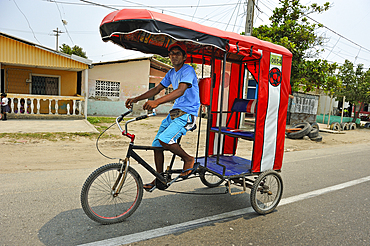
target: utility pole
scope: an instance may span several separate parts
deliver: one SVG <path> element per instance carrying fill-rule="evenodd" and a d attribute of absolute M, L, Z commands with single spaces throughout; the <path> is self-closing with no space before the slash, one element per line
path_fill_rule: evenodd
<path fill-rule="evenodd" d="M 254 10 L 255 0 L 248 0 L 247 7 L 246 20 L 245 31 L 245 35 L 247 36 L 251 36 L 252 34 L 253 28 Z"/>
<path fill-rule="evenodd" d="M 56 51 L 60 50 L 58 48 L 58 38 L 62 32 L 63 33 L 65 32 L 60 31 L 57 27 L 55 31 L 54 29 L 53 32 L 57 33 L 53 35 L 56 36 Z"/>
<path fill-rule="evenodd" d="M 248 0 L 247 7 L 246 19 L 245 32 L 245 36 L 251 36 L 252 34 L 253 28 L 254 10 L 255 0 Z M 244 98 L 247 98 L 248 85 L 249 79 L 249 72 L 246 68 L 245 77 L 245 81 L 243 90 L 244 92 Z M 241 125 L 243 128 L 245 121 L 245 114 L 242 114 L 241 119 Z"/>

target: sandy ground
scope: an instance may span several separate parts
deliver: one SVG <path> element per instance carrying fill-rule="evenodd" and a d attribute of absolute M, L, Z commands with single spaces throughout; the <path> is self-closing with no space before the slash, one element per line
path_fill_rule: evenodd
<path fill-rule="evenodd" d="M 112 162 L 116 162 L 118 160 L 109 160 L 99 154 L 96 148 L 96 138 L 76 136 L 69 137 L 65 136 L 53 141 L 34 138 L 26 138 L 15 139 L 4 137 L 0 138 L 1 159 L 0 160 L 0 173 L 6 173 L 27 172 L 45 170 L 56 170 L 71 169 L 90 168 L 94 169 L 105 164 Z M 310 149 L 326 148 L 338 145 L 370 143 L 370 130 L 366 129 L 357 129 L 355 130 L 347 131 L 343 134 L 320 133 L 323 137 L 323 142 L 315 142 L 308 139 L 302 139 L 298 140 L 286 139 L 284 148 L 286 152 Z M 163 117 L 159 116 L 131 123 L 128 131 L 136 135 L 135 144 L 140 145 L 150 145 L 155 135 Z M 127 150 L 129 139 L 120 135 L 118 128 L 114 126 L 106 132 L 113 135 L 108 138 L 102 138 L 99 142 L 99 147 L 103 153 L 111 157 L 124 158 Z M 198 130 L 187 134 L 181 142 L 182 147 L 190 154 L 195 156 L 196 152 L 197 138 L 197 134 Z M 239 140 L 238 156 L 251 157 L 252 141 Z M 139 154 L 149 163 L 153 163 L 153 155 L 152 151 L 140 151 Z M 202 121 L 201 134 L 200 149 L 204 150 L 205 142 L 205 121 Z M 170 159 L 170 155 L 166 154 L 166 159 Z M 204 155 L 202 151 L 198 155 Z M 103 124 L 107 126 L 111 124 Z"/>

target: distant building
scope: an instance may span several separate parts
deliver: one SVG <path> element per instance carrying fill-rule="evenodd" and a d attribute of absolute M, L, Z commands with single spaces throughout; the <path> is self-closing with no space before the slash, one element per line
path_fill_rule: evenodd
<path fill-rule="evenodd" d="M 93 63 L 93 68 L 89 71 L 88 88 L 89 93 L 88 100 L 88 115 L 109 116 L 114 116 L 119 115 L 127 111 L 125 104 L 126 99 L 143 93 L 159 84 L 166 74 L 172 67 L 151 57 L 140 58 L 98 63 Z M 157 107 L 157 113 L 167 113 L 172 107 L 174 103 L 167 103 Z M 135 105 L 133 115 L 140 115 L 145 113 L 142 109 L 145 99 Z M 172 88 L 167 88 L 160 93 L 157 97 L 162 96 L 172 91 Z"/>
<path fill-rule="evenodd" d="M 78 117 L 82 118 L 86 116 L 87 81 L 89 65 L 93 62 L 92 61 L 73 55 L 68 55 L 0 32 L 0 66 L 1 70 L 0 83 L 0 90 L 8 95 L 11 112 L 8 118 L 20 118 L 25 117 L 29 118 Z"/>

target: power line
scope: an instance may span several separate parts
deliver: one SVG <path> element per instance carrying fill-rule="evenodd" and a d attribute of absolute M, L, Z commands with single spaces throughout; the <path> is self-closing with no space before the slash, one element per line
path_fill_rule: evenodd
<path fill-rule="evenodd" d="M 26 31 L 13 29 L 5 28 L 0 28 L 0 30 L 4 30 L 11 31 L 19 32 L 28 33 L 32 33 L 32 31 Z M 49 33 L 39 32 L 34 32 L 35 34 L 42 35 L 49 35 Z"/>
<path fill-rule="evenodd" d="M 88 35 L 97 35 L 98 32 L 94 31 L 70 31 L 71 34 L 75 34 Z M 2 28 L 0 26 L 0 30 L 4 30 L 11 31 L 27 33 L 33 33 L 30 31 L 25 31 L 16 29 Z M 42 32 L 34 32 L 35 34 L 42 35 L 50 35 L 50 33 Z"/>
<path fill-rule="evenodd" d="M 110 7 L 111 6 L 96 3 L 89 1 L 83 0 L 79 0 L 83 2 L 89 3 L 92 5 L 108 8 L 116 10 L 118 10 L 118 9 Z M 161 9 L 157 7 L 147 5 L 133 2 L 128 0 L 121 0 L 123 1 L 145 7 L 150 8 L 158 9 L 162 11 L 163 13 L 163 9 Z M 215 21 L 208 19 L 197 17 L 193 17 L 200 20 L 202 20 L 209 21 L 214 23 L 221 24 L 227 24 L 222 22 L 216 21 Z M 192 17 L 191 15 L 180 13 L 174 11 L 166 10 L 168 12 L 173 13 L 178 15 L 182 15 L 188 17 Z M 48 1 L 55 2 L 51 0 L 50 0 Z M 235 5 L 235 2 L 234 4 L 231 5 Z M 132 7 L 131 5 L 130 7 Z"/>
<path fill-rule="evenodd" d="M 194 5 L 154 5 L 151 7 L 156 8 L 164 8 L 162 9 L 171 8 L 196 8 L 194 7 L 202 8 L 221 7 L 229 5 L 235 5 L 235 3 L 225 3 L 221 4 L 212 4 L 198 5 L 200 6 Z M 75 5 L 84 6 L 88 6 L 92 4 L 87 2 L 89 1 L 82 1 L 87 3 L 86 4 L 73 2 L 60 1 L 54 0 L 43 0 L 49 2 L 54 2 L 64 4 Z M 109 4 L 104 4 L 106 5 L 100 4 L 94 4 L 94 5 L 102 7 L 121 8 L 133 7 L 131 6 L 133 5 L 129 5 Z"/>
<path fill-rule="evenodd" d="M 340 36 L 336 43 L 331 50 L 328 55 L 326 59 L 328 58 L 338 43 L 341 38 Z"/>
<path fill-rule="evenodd" d="M 348 38 L 347 38 L 331 29 L 330 28 L 315 20 L 307 15 L 304 15 L 308 18 L 317 23 L 321 25 L 328 30 L 332 32 L 342 38 L 348 41 L 361 48 L 362 49 L 366 50 L 366 51 L 370 52 L 370 50 L 356 43 Z"/>
<path fill-rule="evenodd" d="M 66 26 L 67 25 L 67 21 L 62 18 L 61 12 L 57 3 L 55 3 L 59 12 L 60 18 L 62 22 L 67 34 L 73 45 L 74 45 L 74 43 L 70 35 Z"/>
<path fill-rule="evenodd" d="M 41 44 L 38 39 L 37 39 L 33 30 L 26 16 L 19 7 L 15 0 L 13 0 L 15 4 L 18 9 L 22 14 L 25 18 L 31 31 L 32 31 L 33 35 L 37 42 L 41 45 Z"/>
<path fill-rule="evenodd" d="M 84 0 L 80 0 L 80 1 L 88 3 L 94 5 L 107 8 L 109 9 L 118 10 L 120 9 L 114 8 L 109 6 L 96 3 Z"/>
<path fill-rule="evenodd" d="M 226 30 L 234 14 L 236 10 L 239 6 L 239 0 L 235 7 L 230 17 L 229 21 L 226 26 L 225 30 Z"/>
<path fill-rule="evenodd" d="M 195 10 L 192 18 L 191 21 L 193 21 L 193 19 L 196 13 L 199 6 L 200 0 L 198 0 L 198 2 L 197 6 Z"/>
<path fill-rule="evenodd" d="M 193 15 L 189 15 L 168 10 L 172 8 L 200 8 L 217 7 L 221 6 L 224 7 L 228 5 L 240 5 L 239 1 L 236 3 L 212 4 L 208 5 L 204 5 L 200 4 L 200 0 L 199 0 L 197 5 L 168 5 L 164 6 L 158 5 L 152 5 L 152 6 L 139 3 L 132 1 L 126 0 L 122 0 L 125 2 L 144 7 L 158 9 L 172 13 L 188 17 L 191 17 L 191 19 L 197 19 L 203 21 L 207 21 L 215 23 L 213 24 L 217 24 L 230 25 L 230 18 L 229 23 L 225 23 L 218 20 L 222 19 L 221 17 L 216 21 L 211 20 L 212 17 L 206 18 L 195 17 L 195 11 Z M 356 43 L 331 29 L 307 15 L 304 16 L 315 22 L 321 24 L 324 28 L 337 35 L 341 38 L 351 43 L 360 48 L 364 51 L 370 52 L 370 50 Z M 268 17 L 271 17 L 260 9 L 258 5 L 261 4 L 272 12 L 274 11 L 273 8 L 277 8 L 275 4 L 268 0 L 260 0 L 255 6 L 258 11 Z M 106 5 L 84 0 L 80 0 L 80 1 L 88 4 L 117 10 L 118 9 L 114 7 L 131 7 L 133 6 L 118 5 L 108 4 Z M 67 4 L 88 5 L 87 4 L 75 3 L 63 1 L 47 0 L 51 2 L 56 2 L 60 3 Z M 234 30 L 236 26 L 236 22 L 232 25 Z M 235 8 L 233 13 L 234 15 Z M 259 18 L 257 14 L 257 18 Z"/>
<path fill-rule="evenodd" d="M 237 20 L 239 18 L 237 18 L 239 15 L 240 7 L 239 2 L 242 0 L 238 0 L 238 5 L 237 3 L 238 8 L 238 12 L 237 12 L 235 20 L 233 29 L 231 30 L 234 31 L 234 27 L 236 26 Z"/>
<path fill-rule="evenodd" d="M 313 21 L 321 25 L 322 25 L 322 27 L 339 36 L 340 37 L 337 42 L 338 43 L 340 39 L 344 39 L 358 47 L 360 47 L 360 52 L 361 50 L 365 50 L 369 52 L 370 52 L 370 50 L 364 47 L 349 39 L 328 27 L 318 21 L 307 15 L 304 15 L 304 16 Z M 273 10 L 262 1 L 260 1 L 263 5 L 271 11 L 273 12 Z M 269 2 L 272 6 L 272 3 L 268 0 L 266 1 Z M 333 49 L 329 54 L 329 56 L 331 52 L 332 53 Z M 332 48 L 334 49 L 336 45 Z M 358 57 L 358 56 L 359 55 L 355 56 Z"/>
<path fill-rule="evenodd" d="M 216 20 L 218 21 L 212 21 L 214 20 L 210 21 L 210 20 L 208 21 L 213 22 L 210 26 L 212 26 L 217 23 L 219 23 L 217 24 L 221 23 L 226 25 L 227 24 L 219 21 L 220 20 L 226 17 L 232 9 L 228 9 L 226 8 L 219 14 L 214 14 L 219 16 L 220 17 Z M 222 14 L 224 15 L 221 15 Z"/>

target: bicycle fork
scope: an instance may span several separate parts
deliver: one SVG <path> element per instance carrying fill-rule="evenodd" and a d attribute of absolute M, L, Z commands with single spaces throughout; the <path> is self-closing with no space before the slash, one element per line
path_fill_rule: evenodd
<path fill-rule="evenodd" d="M 119 162 L 120 163 L 122 162 L 121 168 L 119 172 L 119 174 L 112 188 L 111 195 L 114 197 L 118 196 L 121 190 L 126 178 L 128 169 L 129 167 L 129 158 L 126 157 L 124 160 L 120 159 Z"/>

